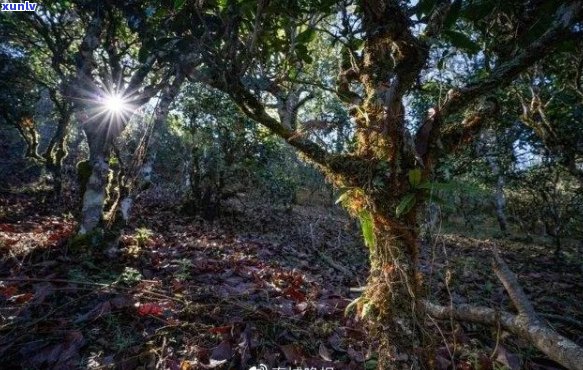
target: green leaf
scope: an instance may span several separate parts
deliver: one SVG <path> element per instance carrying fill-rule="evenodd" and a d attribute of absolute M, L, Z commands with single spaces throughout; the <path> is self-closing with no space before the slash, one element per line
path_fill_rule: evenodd
<path fill-rule="evenodd" d="M 307 64 L 309 64 L 313 63 L 314 59 L 310 56 L 306 54 L 305 54 L 301 56 L 302 61 L 303 61 Z"/>
<path fill-rule="evenodd" d="M 475 42 L 467 35 L 463 33 L 457 31 L 449 30 L 445 30 L 443 33 L 447 40 L 455 47 L 469 52 L 473 54 L 478 52 L 482 48 Z"/>
<path fill-rule="evenodd" d="M 138 61 L 141 63 L 145 63 L 148 56 L 149 55 L 148 48 L 144 47 L 141 47 L 138 53 Z"/>
<path fill-rule="evenodd" d="M 361 39 L 354 39 L 349 41 L 350 45 L 350 48 L 355 51 L 361 51 L 364 47 L 365 42 Z"/>
<path fill-rule="evenodd" d="M 425 15 L 429 14 L 432 11 L 435 6 L 437 1 L 435 0 L 420 0 L 417 6 L 417 15 L 420 19 L 423 15 Z"/>
<path fill-rule="evenodd" d="M 451 183 L 429 182 L 425 182 L 423 183 L 418 185 L 417 188 L 420 189 L 437 190 L 450 191 L 459 190 L 459 187 L 457 183 Z"/>
<path fill-rule="evenodd" d="M 444 21 L 444 29 L 448 29 L 452 27 L 456 22 L 460 15 L 460 12 L 462 4 L 461 0 L 456 0 L 451 6 L 449 12 L 446 17 Z"/>
<path fill-rule="evenodd" d="M 396 208 L 396 216 L 399 217 L 402 215 L 407 214 L 412 208 L 415 205 L 416 201 L 415 194 L 411 193 L 407 193 L 403 198 Z"/>
<path fill-rule="evenodd" d="M 411 170 L 410 170 L 408 174 L 409 180 L 409 184 L 410 182 L 411 186 L 416 187 L 421 183 L 422 176 L 422 172 L 421 169 L 417 169 L 419 168 Z"/>
<path fill-rule="evenodd" d="M 310 28 L 298 34 L 296 39 L 298 43 L 305 44 L 309 43 L 309 42 L 313 41 L 316 35 L 316 30 Z"/>
<path fill-rule="evenodd" d="M 298 44 L 296 47 L 297 54 L 300 59 L 305 62 L 309 64 L 313 62 L 313 58 L 309 55 L 309 52 L 305 44 Z"/>
<path fill-rule="evenodd" d="M 174 9 L 177 10 L 181 10 L 184 5 L 186 1 L 187 0 L 174 0 Z"/>
<path fill-rule="evenodd" d="M 371 251 L 374 250 L 376 242 L 374 232 L 374 225 L 372 215 L 369 211 L 364 211 L 359 214 L 359 218 L 361 226 L 363 236 L 365 244 Z"/>
<path fill-rule="evenodd" d="M 218 0 L 217 3 L 219 10 L 222 11 L 227 7 L 228 0 Z"/>
<path fill-rule="evenodd" d="M 363 304 L 361 315 L 360 315 L 362 319 L 363 319 L 369 316 L 374 312 L 374 304 L 371 302 L 367 302 Z"/>
<path fill-rule="evenodd" d="M 365 362 L 365 370 L 374 370 L 378 369 L 378 360 L 375 358 L 371 358 Z"/>

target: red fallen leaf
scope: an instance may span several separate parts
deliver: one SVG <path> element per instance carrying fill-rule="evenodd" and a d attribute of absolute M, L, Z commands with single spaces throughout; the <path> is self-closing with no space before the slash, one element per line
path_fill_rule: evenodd
<path fill-rule="evenodd" d="M 185 284 L 181 281 L 177 279 L 174 279 L 172 282 L 172 291 L 175 293 L 179 293 L 184 291 L 186 287 L 185 288 Z"/>
<path fill-rule="evenodd" d="M 463 362 L 459 362 L 456 367 L 457 370 L 471 370 L 473 369 L 471 364 L 465 361 L 461 361 Z"/>
<path fill-rule="evenodd" d="M 126 247 L 135 243 L 136 242 L 134 237 L 129 235 L 122 235 L 119 240 L 119 241 L 121 245 L 122 246 Z"/>
<path fill-rule="evenodd" d="M 18 287 L 14 285 L 10 285 L 12 286 L 0 287 L 0 295 L 4 296 L 3 297 L 8 299 L 14 296 L 18 293 Z"/>
<path fill-rule="evenodd" d="M 144 303 L 146 304 L 141 304 L 138 308 L 138 314 L 141 316 L 145 316 L 149 315 L 156 316 L 161 316 L 163 312 L 163 308 L 157 304 L 153 303 Z"/>
<path fill-rule="evenodd" d="M 215 334 L 226 334 L 231 332 L 232 328 L 232 326 L 222 326 L 220 327 L 214 327 L 209 329 L 209 332 Z"/>
<path fill-rule="evenodd" d="M 3 243 L 5 247 L 9 247 L 14 245 L 18 243 L 20 239 L 18 238 L 15 239 L 11 238 L 4 238 L 3 241 Z"/>
<path fill-rule="evenodd" d="M 62 232 L 56 232 L 49 235 L 47 239 L 48 241 L 53 242 L 59 241 L 68 237 L 67 232 Z"/>
<path fill-rule="evenodd" d="M 298 302 L 302 302 L 306 301 L 306 296 L 302 292 L 298 290 L 293 287 L 287 287 L 283 292 L 284 296 L 285 296 L 294 300 Z"/>
<path fill-rule="evenodd" d="M 34 294 L 32 293 L 27 293 L 18 295 L 12 297 L 16 303 L 20 304 L 29 302 L 33 297 L 34 299 Z"/>
<path fill-rule="evenodd" d="M 479 370 L 493 370 L 494 368 L 492 360 L 489 357 L 482 354 L 479 358 L 478 361 L 479 366 L 478 367 Z"/>
<path fill-rule="evenodd" d="M 0 224 L 0 232 L 7 232 L 14 233 L 18 231 L 16 229 L 13 225 L 9 224 Z"/>

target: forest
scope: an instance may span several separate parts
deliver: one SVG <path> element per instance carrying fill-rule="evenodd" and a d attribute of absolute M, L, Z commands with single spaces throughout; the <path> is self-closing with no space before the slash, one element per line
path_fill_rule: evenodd
<path fill-rule="evenodd" d="M 0 369 L 76 369 L 415 370 L 583 370 L 583 0 L 44 0 L 2 4 L 0 15 Z"/>

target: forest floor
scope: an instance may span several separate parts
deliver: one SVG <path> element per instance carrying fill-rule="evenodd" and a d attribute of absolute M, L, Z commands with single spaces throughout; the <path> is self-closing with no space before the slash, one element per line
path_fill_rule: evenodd
<path fill-rule="evenodd" d="M 353 314 L 345 314 L 346 306 L 360 294 L 356 288 L 366 284 L 367 258 L 356 224 L 339 209 L 314 205 L 294 206 L 291 210 L 275 206 L 241 206 L 212 223 L 181 215 L 172 204 L 138 204 L 136 217 L 117 241 L 98 250 L 73 241 L 76 225 L 72 214 L 34 194 L 0 194 L 0 368 L 61 369 L 248 369 L 265 363 L 270 368 L 376 369 L 375 348 L 364 321 Z M 544 245 L 504 240 L 489 240 L 442 233 L 424 245 L 424 268 L 433 299 L 442 303 L 474 303 L 513 311 L 509 299 L 489 267 L 490 245 L 498 245 L 542 316 L 558 330 L 581 345 L 583 341 L 583 283 L 580 259 L 574 250 L 566 249 L 559 262 Z M 434 328 L 445 340 L 437 346 L 437 364 L 439 369 L 560 369 L 525 343 L 493 328 L 434 322 Z"/>

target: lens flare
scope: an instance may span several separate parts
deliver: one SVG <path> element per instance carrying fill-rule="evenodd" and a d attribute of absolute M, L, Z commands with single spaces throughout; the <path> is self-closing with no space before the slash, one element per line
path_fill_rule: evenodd
<path fill-rule="evenodd" d="M 103 105 L 106 110 L 113 114 L 119 115 L 125 111 L 129 110 L 128 104 L 123 97 L 117 94 L 107 95 L 103 100 Z"/>

